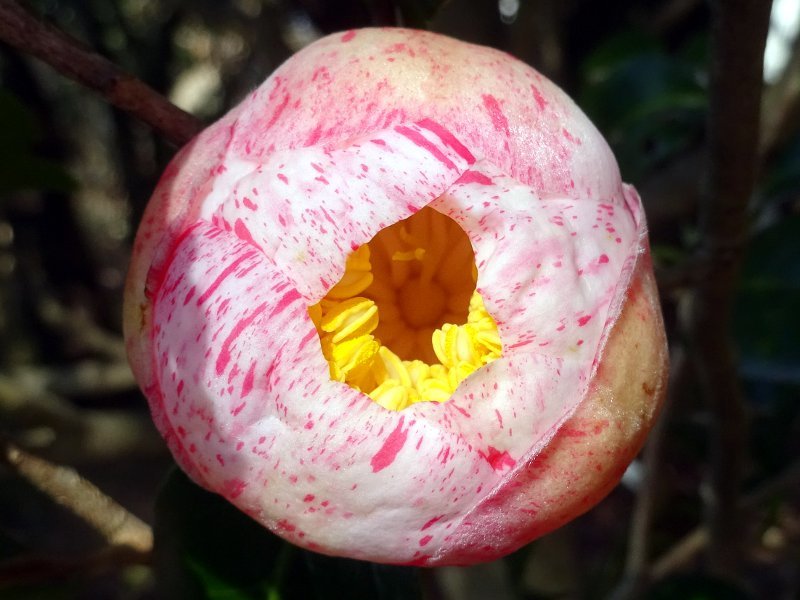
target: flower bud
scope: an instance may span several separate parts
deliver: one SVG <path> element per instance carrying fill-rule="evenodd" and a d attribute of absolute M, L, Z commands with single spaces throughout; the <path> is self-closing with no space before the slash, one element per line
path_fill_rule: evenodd
<path fill-rule="evenodd" d="M 324 553 L 395 564 L 468 564 L 500 557 L 584 512 L 611 490 L 643 443 L 664 392 L 667 355 L 641 203 L 634 189 L 622 183 L 614 157 L 600 134 L 565 94 L 534 70 L 506 54 L 427 32 L 383 28 L 327 36 L 293 56 L 239 105 L 181 150 L 166 170 L 150 202 L 137 235 L 126 289 L 125 330 L 130 361 L 158 426 L 180 466 L 200 485 L 219 493 L 268 528 L 292 542 Z"/>

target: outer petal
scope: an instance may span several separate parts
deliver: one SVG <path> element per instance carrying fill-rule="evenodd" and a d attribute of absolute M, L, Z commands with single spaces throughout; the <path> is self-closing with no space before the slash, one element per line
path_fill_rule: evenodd
<path fill-rule="evenodd" d="M 432 204 L 462 224 L 474 245 L 480 274 L 478 286 L 491 313 L 496 317 L 504 342 L 504 356 L 462 383 L 451 403 L 459 409 L 462 432 L 477 426 L 486 457 L 507 470 L 494 488 L 463 516 L 429 564 L 471 563 L 506 554 L 590 508 L 611 490 L 637 452 L 656 415 L 667 372 L 667 353 L 640 201 L 633 188 L 626 187 L 623 197 L 602 203 L 536 197 L 532 190 L 498 174 L 492 166 L 478 162 L 447 194 Z M 486 394 L 486 382 L 493 382 L 495 394 Z M 500 426 L 486 429 L 490 421 Z"/>
<path fill-rule="evenodd" d="M 237 132 L 229 150 L 241 156 L 265 156 L 277 150 L 335 142 L 402 123 L 432 119 L 457 136 L 462 143 L 512 177 L 544 194 L 578 195 L 588 198 L 602 198 L 620 194 L 620 181 L 616 161 L 602 137 L 571 99 L 539 73 L 502 51 L 461 42 L 429 32 L 398 29 L 363 29 L 326 37 L 301 51 L 282 66 L 237 109 Z"/>
<path fill-rule="evenodd" d="M 324 551 L 395 562 L 419 561 L 420 549 L 434 538 L 425 532 L 412 539 L 408 523 L 443 519 L 441 493 L 460 489 L 461 504 L 447 508 L 448 524 L 475 502 L 466 488 L 485 493 L 496 478 L 494 469 L 457 433 L 423 414 L 388 412 L 346 385 L 331 381 L 307 309 L 336 279 L 319 275 L 342 267 L 346 254 L 387 224 L 371 216 L 397 220 L 431 201 L 462 173 L 472 156 L 442 129 L 402 126 L 338 150 L 309 149 L 282 154 L 241 178 L 227 196 L 214 186 L 198 212 L 209 217 L 193 224 L 162 253 L 164 258 L 151 270 L 153 346 L 156 395 L 151 395 L 163 417 L 161 424 L 178 459 L 202 485 L 221 492 L 265 524 L 298 543 Z M 453 448 L 448 471 L 439 466 L 449 460 L 443 448 Z M 297 182 L 287 193 L 287 182 Z"/>
<path fill-rule="evenodd" d="M 584 396 L 595 369 L 603 335 L 618 316 L 619 296 L 623 294 L 644 226 L 635 204 L 632 210 L 614 200 L 602 203 L 553 197 L 542 199 L 531 189 L 499 173 L 496 168 L 484 161 L 476 164 L 447 193 L 430 205 L 455 219 L 465 229 L 474 247 L 479 272 L 478 289 L 500 329 L 504 356 L 464 381 L 451 402 L 466 414 L 457 425 L 468 440 L 489 455 L 505 452 L 510 465 L 527 453 L 543 447 Z"/>
<path fill-rule="evenodd" d="M 214 216 L 218 226 L 201 219 L 177 240 L 163 266 L 154 271 L 154 350 L 159 396 L 179 459 L 200 483 L 222 493 L 267 526 L 295 542 L 318 550 L 390 562 L 453 562 L 450 548 L 467 515 L 508 483 L 549 442 L 585 395 L 606 325 L 613 321 L 618 281 L 639 243 L 634 216 L 620 205 L 602 207 L 604 229 L 595 228 L 597 207 L 592 203 L 536 198 L 531 189 L 497 173 L 485 162 L 464 173 L 437 159 L 419 171 L 435 190 L 411 194 L 418 204 L 404 205 L 409 196 L 385 167 L 384 177 L 353 184 L 345 175 L 356 165 L 374 166 L 397 140 L 390 133 L 378 135 L 365 156 L 359 143 L 326 156 L 339 184 L 306 187 L 321 173 L 315 150 L 287 153 L 242 178 Z M 369 238 L 377 225 L 345 218 L 343 199 L 358 191 L 363 184 L 366 210 L 399 218 L 438 195 L 434 206 L 461 221 L 475 246 L 487 302 L 497 318 L 507 347 L 503 357 L 466 380 L 450 403 L 417 405 L 401 413 L 386 411 L 346 385 L 331 381 L 306 309 L 334 280 L 317 282 L 316 275 L 344 260 L 346 250 Z M 570 299 L 568 314 L 577 321 L 536 334 L 557 312 L 549 285 Z M 283 170 L 291 161 L 294 203 L 280 202 Z M 328 248 L 306 269 L 296 268 L 298 251 L 310 257 L 321 248 Z M 443 181 L 462 175 L 442 196 Z M 571 338 L 579 330 L 585 345 Z M 395 163 L 397 173 L 403 172 L 403 160 Z M 492 553 L 510 550 L 497 544 Z M 215 189 L 208 206 L 217 205 Z M 241 192 L 260 199 L 258 205 Z M 616 224 L 613 237 L 605 230 Z"/>
<path fill-rule="evenodd" d="M 181 152 L 160 183 L 138 235 L 126 293 L 126 335 L 133 368 L 151 403 L 155 419 L 179 462 L 198 482 L 221 493 L 282 536 L 320 551 L 385 562 L 428 564 L 468 563 L 500 556 L 587 508 L 610 488 L 639 444 L 653 415 L 663 381 L 665 352 L 645 251 L 644 226 L 636 193 L 622 188 L 614 160 L 600 136 L 566 96 L 532 70 L 504 54 L 425 33 L 391 30 L 353 32 L 324 39 L 293 58 L 242 104 Z M 304 307 L 320 298 L 341 273 L 346 255 L 382 227 L 407 216 L 447 190 L 434 206 L 458 220 L 469 234 L 481 266 L 479 288 L 499 323 L 506 349 L 505 356 L 465 381 L 448 404 L 417 404 L 401 413 L 388 413 L 347 386 L 331 381 Z M 636 356 L 625 349 L 629 339 L 643 345 Z M 598 472 L 595 456 L 608 453 Z"/>
<path fill-rule="evenodd" d="M 432 538 L 424 532 L 412 538 L 414 522 L 421 531 L 433 518 L 454 520 L 475 501 L 467 491 L 495 478 L 494 470 L 455 433 L 419 411 L 389 412 L 345 384 L 331 381 L 301 295 L 266 256 L 230 233 L 200 221 L 182 237 L 171 256 L 154 308 L 156 366 L 163 407 L 182 450 L 176 457 L 202 485 L 221 493 L 256 518 L 290 540 L 321 551 L 394 562 L 412 562 Z M 458 511 L 442 504 L 442 490 L 452 497 L 451 486 L 467 498 Z M 452 448 L 450 461 L 443 449 Z"/>
<path fill-rule="evenodd" d="M 640 449 L 655 418 L 665 390 L 668 359 L 656 287 L 646 243 L 636 262 L 630 286 L 624 295 L 619 318 L 610 330 L 605 346 L 601 350 L 601 360 L 587 392 L 574 412 L 542 451 L 528 453 L 504 482 L 461 519 L 439 554 L 431 559 L 431 564 L 470 564 L 508 553 L 562 525 L 593 506 L 610 492 Z"/>

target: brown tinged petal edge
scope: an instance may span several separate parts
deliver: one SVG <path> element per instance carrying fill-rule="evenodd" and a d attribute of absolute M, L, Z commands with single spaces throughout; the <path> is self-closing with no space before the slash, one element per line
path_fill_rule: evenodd
<path fill-rule="evenodd" d="M 588 393 L 575 412 L 562 426 L 545 448 L 514 473 L 510 481 L 504 481 L 495 493 L 488 496 L 467 515 L 453 535 L 453 545 L 447 548 L 443 563 L 468 565 L 483 561 L 493 548 L 501 547 L 506 554 L 563 525 L 593 507 L 617 485 L 629 464 L 640 450 L 658 414 L 665 395 L 668 370 L 668 353 L 657 289 L 648 245 L 644 241 L 645 246 L 638 257 L 619 317 L 610 334 Z M 441 561 L 435 555 L 425 563 L 433 566 Z M 494 520 L 492 528 L 485 526 Z"/>

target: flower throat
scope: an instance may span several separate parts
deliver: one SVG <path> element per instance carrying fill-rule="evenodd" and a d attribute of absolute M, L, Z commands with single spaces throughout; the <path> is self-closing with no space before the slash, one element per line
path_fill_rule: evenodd
<path fill-rule="evenodd" d="M 310 307 L 309 312 L 319 334 L 323 354 L 329 364 L 331 377 L 367 394 L 377 403 L 390 410 L 401 410 L 414 403 L 424 401 L 444 402 L 448 400 L 460 382 L 479 368 L 500 357 L 502 348 L 496 323 L 486 310 L 481 297 L 475 290 L 477 275 L 473 250 L 466 234 L 454 220 L 426 206 L 411 217 L 381 230 L 373 239 L 350 254 L 343 277 L 320 302 Z"/>

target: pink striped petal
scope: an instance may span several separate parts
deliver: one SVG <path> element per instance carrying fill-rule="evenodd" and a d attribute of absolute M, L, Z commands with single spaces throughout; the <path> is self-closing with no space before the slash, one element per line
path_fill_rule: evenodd
<path fill-rule="evenodd" d="M 240 105 L 181 152 L 165 174 L 147 210 L 137 239 L 126 291 L 125 328 L 131 364 L 151 404 L 155 421 L 181 466 L 202 485 L 220 493 L 273 531 L 300 545 L 323 552 L 389 563 L 430 564 L 467 563 L 499 557 L 582 511 L 609 489 L 639 446 L 659 402 L 665 371 L 662 328 L 654 298 L 641 205 L 634 190 L 621 184 L 613 156 L 595 129 L 567 97 L 539 74 L 501 53 L 426 33 L 401 30 L 366 30 L 327 37 L 290 60 Z M 385 227 L 428 205 L 452 217 L 468 232 L 479 268 L 478 288 L 500 328 L 504 356 L 466 379 L 447 404 L 419 403 L 399 413 L 387 411 L 347 385 L 331 381 L 308 310 L 341 277 L 347 255 Z M 572 431 L 586 437 L 572 445 Z M 637 354 L 626 351 L 630 335 Z"/>
<path fill-rule="evenodd" d="M 263 250 L 291 280 L 303 296 L 316 302 L 342 276 L 346 257 L 356 248 L 367 242 L 380 230 L 411 215 L 445 191 L 475 160 L 471 153 L 447 131 L 431 121 L 414 124 L 404 124 L 352 140 L 335 148 L 314 147 L 277 152 L 238 180 L 232 189 L 227 181 L 215 187 L 205 204 L 221 226 Z"/>
<path fill-rule="evenodd" d="M 459 436 L 420 411 L 390 412 L 346 385 L 330 380 L 315 330 L 299 292 L 263 253 L 226 231 L 200 221 L 184 235 L 174 251 L 154 307 L 154 345 L 163 407 L 180 440 L 188 467 L 206 487 L 220 491 L 253 516 L 291 540 L 327 552 L 341 552 L 344 545 L 352 545 L 355 555 L 382 560 L 415 560 L 416 547 L 408 538 L 408 522 L 426 522 L 446 510 L 447 524 L 482 494 L 475 490 L 494 478 L 494 470 Z M 445 506 L 461 496 L 461 505 Z"/>

